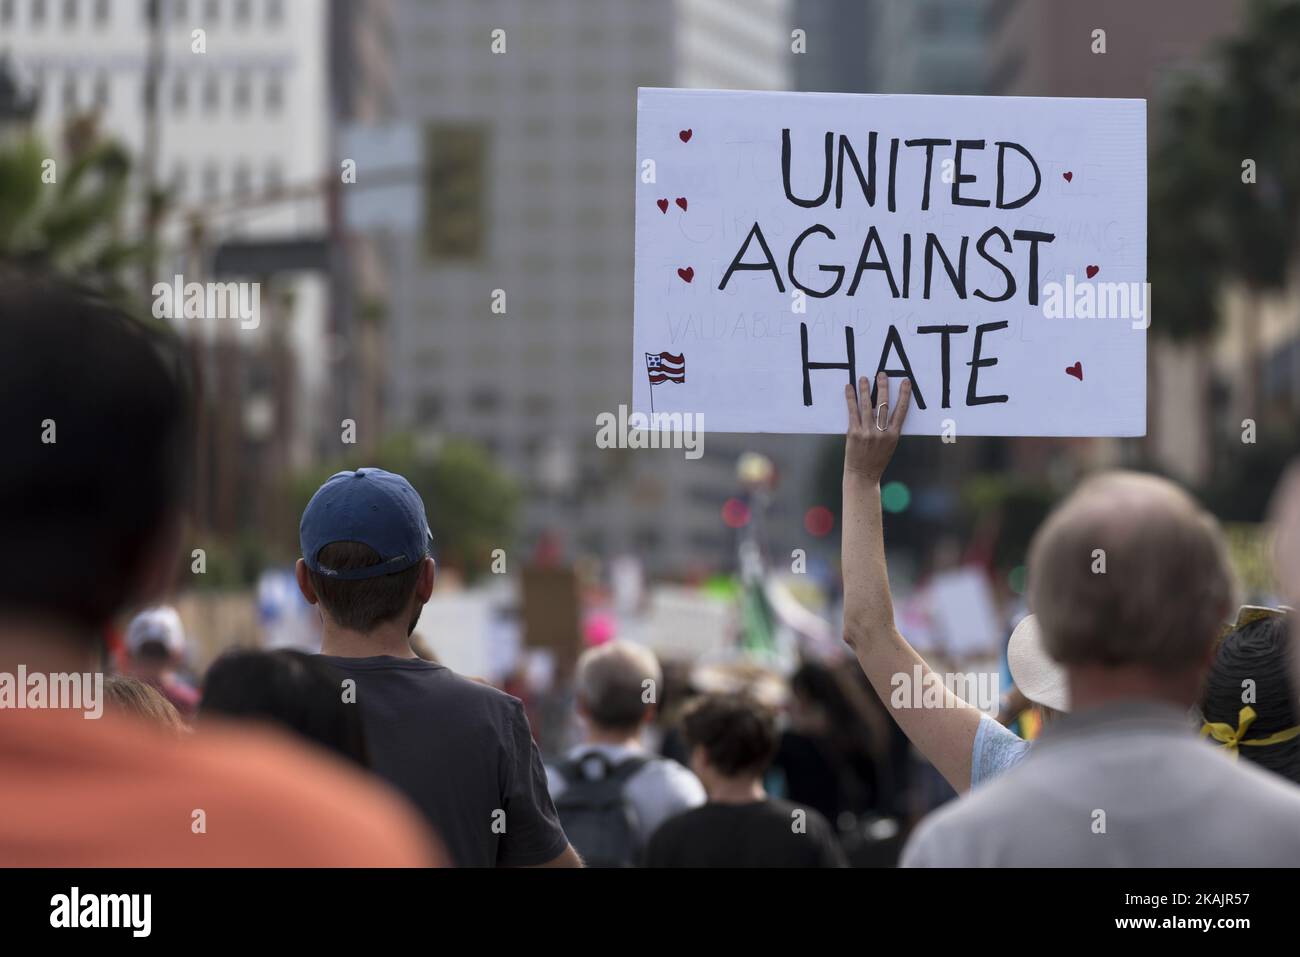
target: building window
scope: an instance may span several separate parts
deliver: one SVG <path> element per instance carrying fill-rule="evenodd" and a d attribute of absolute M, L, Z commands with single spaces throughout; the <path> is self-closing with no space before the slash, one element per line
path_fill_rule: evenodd
<path fill-rule="evenodd" d="M 486 206 L 487 132 L 482 126 L 466 124 L 433 124 L 426 127 L 424 175 L 425 189 L 424 232 L 426 254 L 433 260 L 471 260 L 483 258 L 486 244 Z"/>
<path fill-rule="evenodd" d="M 74 74 L 70 73 L 64 77 L 62 92 L 62 107 L 65 114 L 75 112 L 77 108 L 77 80 Z"/>
<path fill-rule="evenodd" d="M 188 103 L 188 88 L 187 79 L 184 74 L 178 74 L 173 81 L 172 92 L 172 108 L 175 113 L 179 114 L 184 112 Z"/>
<path fill-rule="evenodd" d="M 203 97 L 203 107 L 205 111 L 210 113 L 216 112 L 219 107 L 219 77 L 214 73 L 210 73 L 204 78 Z"/>
<path fill-rule="evenodd" d="M 485 389 L 479 389 L 471 392 L 469 399 L 470 408 L 477 413 L 484 415 L 493 415 L 500 409 L 500 396 L 495 390 Z"/>
<path fill-rule="evenodd" d="M 283 21 L 284 9 L 283 0 L 267 0 L 266 5 L 266 18 L 267 22 L 274 25 L 278 25 Z"/>
<path fill-rule="evenodd" d="M 439 393 L 424 393 L 417 399 L 416 415 L 421 424 L 425 425 L 434 424 L 441 418 L 444 407 L 443 396 Z"/>
<path fill-rule="evenodd" d="M 213 163 L 209 163 L 205 168 L 203 174 L 202 189 L 202 193 L 204 200 L 211 201 L 216 199 L 219 193 L 220 183 L 220 173 L 218 167 Z"/>
<path fill-rule="evenodd" d="M 204 7 L 204 18 L 206 22 L 206 26 L 210 28 L 216 26 L 219 21 L 220 15 L 220 0 L 206 0 Z"/>
<path fill-rule="evenodd" d="M 236 79 L 233 94 L 233 105 L 236 112 L 243 113 L 247 111 L 249 107 L 251 98 L 249 82 L 246 75 L 242 74 Z"/>
<path fill-rule="evenodd" d="M 248 26 L 251 19 L 251 0 L 235 0 L 234 12 L 233 19 L 237 26 L 242 27 Z"/>
<path fill-rule="evenodd" d="M 188 170 L 183 164 L 177 163 L 173 169 L 170 186 L 173 197 L 177 200 L 183 199 L 188 189 Z"/>
<path fill-rule="evenodd" d="M 266 167 L 265 176 L 265 192 L 270 195 L 277 195 L 283 188 L 283 173 L 279 163 L 275 161 L 271 161 Z"/>
<path fill-rule="evenodd" d="M 63 20 L 65 26 L 72 26 L 76 23 L 78 11 L 78 0 L 64 0 L 63 7 Z"/>
<path fill-rule="evenodd" d="M 13 21 L 15 0 L 0 0 L 0 23 L 8 25 Z"/>
<path fill-rule="evenodd" d="M 273 74 L 268 77 L 265 90 L 265 102 L 266 110 L 271 113 L 279 112 L 283 104 L 283 88 L 281 79 L 278 74 Z"/>
<path fill-rule="evenodd" d="M 102 26 L 108 22 L 110 9 L 109 0 L 96 0 L 93 11 L 93 17 L 96 25 Z"/>
<path fill-rule="evenodd" d="M 94 92 L 94 104 L 96 108 L 102 110 L 108 108 L 110 97 L 110 83 L 107 75 L 102 73 L 97 76 L 95 81 Z"/>
<path fill-rule="evenodd" d="M 42 26 L 45 20 L 46 6 L 45 0 L 32 0 L 31 11 L 31 22 L 34 27 Z"/>
<path fill-rule="evenodd" d="M 252 189 L 252 178 L 250 168 L 244 163 L 240 163 L 236 168 L 233 180 L 233 193 L 236 199 L 245 200 L 250 196 Z"/>

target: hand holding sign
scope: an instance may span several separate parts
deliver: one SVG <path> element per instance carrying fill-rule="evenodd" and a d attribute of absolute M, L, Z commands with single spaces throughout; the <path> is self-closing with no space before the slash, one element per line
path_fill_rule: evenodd
<path fill-rule="evenodd" d="M 845 397 L 848 408 L 848 421 L 844 468 L 846 472 L 860 473 L 870 481 L 878 483 L 896 448 L 910 404 L 911 384 L 905 378 L 900 385 L 897 407 L 890 411 L 890 388 L 888 376 L 881 372 L 877 377 L 875 390 L 867 377 L 860 378 L 856 394 L 853 385 L 845 385 Z M 877 403 L 872 406 L 868 400 L 874 391 Z"/>

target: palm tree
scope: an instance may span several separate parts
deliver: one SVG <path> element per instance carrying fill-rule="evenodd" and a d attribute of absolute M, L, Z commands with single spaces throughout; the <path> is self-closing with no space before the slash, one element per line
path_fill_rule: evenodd
<path fill-rule="evenodd" d="M 1161 317 L 1156 329 L 1175 339 L 1207 340 L 1219 329 L 1219 288 L 1230 282 L 1245 292 L 1248 306 L 1244 320 L 1246 365 L 1242 372 L 1246 415 L 1260 413 L 1261 356 L 1258 346 L 1258 297 L 1287 289 L 1300 249 L 1300 4 L 1292 0 L 1256 0 L 1247 7 L 1243 31 L 1223 45 L 1214 77 L 1189 79 L 1168 101 L 1152 158 L 1150 252 L 1151 281 L 1160 298 Z M 1254 162 L 1256 182 L 1244 182 L 1243 162 Z"/>
<path fill-rule="evenodd" d="M 1241 299 L 1242 362 L 1234 378 L 1234 410 L 1259 424 L 1263 444 L 1291 435 L 1290 424 L 1264 420 L 1264 353 L 1260 341 L 1262 297 L 1291 289 L 1300 257 L 1300 4 L 1294 0 L 1254 0 L 1246 7 L 1243 30 L 1223 44 L 1209 72 L 1185 81 L 1158 113 L 1151 157 L 1149 250 L 1150 279 L 1159 308 L 1153 332 L 1193 346 L 1204 386 L 1197 415 L 1205 423 L 1216 421 L 1211 399 L 1210 353 L 1219 328 L 1225 290 L 1233 290 Z M 1212 429 L 1207 451 L 1214 482 L 1227 487 L 1235 475 L 1265 466 L 1263 445 L 1243 457 L 1235 427 L 1229 456 L 1226 434 Z M 1243 174 L 1247 159 L 1253 162 L 1254 182 Z"/>
<path fill-rule="evenodd" d="M 51 150 L 34 134 L 19 135 L 0 143 L 0 266 L 27 272 L 42 271 L 71 276 L 112 296 L 126 297 L 123 269 L 143 256 L 147 246 L 124 235 L 123 216 L 129 197 L 131 159 L 121 144 L 98 137 L 93 117 L 80 117 L 68 125 L 65 159 L 55 165 Z"/>

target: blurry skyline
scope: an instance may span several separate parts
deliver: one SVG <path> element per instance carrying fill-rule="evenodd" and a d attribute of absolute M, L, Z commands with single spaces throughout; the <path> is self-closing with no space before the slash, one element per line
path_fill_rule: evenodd
<path fill-rule="evenodd" d="M 766 546 L 778 565 L 797 547 L 830 558 L 839 530 L 804 524 L 810 509 L 837 506 L 823 478 L 836 440 L 809 436 L 711 434 L 698 462 L 671 450 L 598 450 L 595 418 L 631 402 L 630 376 L 644 374 L 630 354 L 635 106 L 637 86 L 1149 97 L 1154 125 L 1161 97 L 1176 77 L 1206 72 L 1215 43 L 1238 27 L 1242 3 L 1197 2 L 1170 18 L 1168 5 L 1104 1 L 1081 8 L 1019 0 L 964 3 L 947 0 L 672 0 L 421 2 L 414 0 L 170 0 L 135 2 L 0 0 L 0 46 L 19 80 L 40 94 L 32 128 L 60 151 L 67 119 L 88 112 L 136 158 L 137 189 L 127 228 L 143 227 L 143 178 L 171 191 L 169 211 L 159 225 L 155 275 L 262 281 L 269 320 L 247 334 L 206 326 L 194 339 L 209 389 L 199 522 L 226 536 L 267 535 L 286 478 L 341 459 L 341 421 L 354 420 L 361 452 L 374 455 L 386 435 L 409 432 L 423 449 L 464 438 L 480 444 L 523 492 L 518 544 L 529 550 L 558 533 L 563 557 L 635 555 L 656 575 L 677 577 L 736 567 L 736 533 L 724 520 L 724 504 L 746 494 L 735 467 L 746 450 L 769 455 L 780 477 L 764 523 Z M 951 520 L 963 482 L 981 469 L 1009 468 L 1057 486 L 1100 464 L 1145 462 L 1198 486 L 1214 478 L 1214 428 L 1206 397 L 1220 392 L 1237 419 L 1250 357 L 1264 355 L 1273 390 L 1297 405 L 1295 297 L 1242 301 L 1231 296 L 1224 331 L 1213 347 L 1152 340 L 1149 437 L 1144 440 L 972 440 L 945 453 L 920 445 L 899 456 L 915 502 L 932 519 Z M 1100 24 L 1109 34 L 1106 55 L 1090 52 L 1088 36 Z M 193 29 L 205 30 L 205 52 L 194 53 Z M 348 160 L 356 162 L 355 182 L 339 179 Z"/>

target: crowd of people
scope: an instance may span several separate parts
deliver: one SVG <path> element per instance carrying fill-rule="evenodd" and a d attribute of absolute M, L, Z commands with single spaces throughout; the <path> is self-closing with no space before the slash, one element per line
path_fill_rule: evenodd
<path fill-rule="evenodd" d="M 521 700 L 418 654 L 411 637 L 438 575 L 424 501 L 403 477 L 374 467 L 339 473 L 319 488 L 301 516 L 297 585 L 321 617 L 321 653 L 240 649 L 222 654 L 194 684 L 179 669 L 185 634 L 179 615 L 159 601 L 174 588 L 192 453 L 193 392 L 176 344 L 103 301 L 47 280 L 0 280 L 0 312 L 13 339 L 0 356 L 0 419 L 14 451 L 0 484 L 10 520 L 0 576 L 0 673 L 108 674 L 102 721 L 61 709 L 0 709 L 0 765 L 12 771 L 0 796 L 0 865 L 224 865 L 622 867 L 840 867 L 870 859 L 845 834 L 892 803 L 908 740 L 961 796 L 923 819 L 908 840 L 901 863 L 914 866 L 1300 865 L 1300 727 L 1291 617 L 1285 609 L 1237 607 L 1218 523 L 1175 484 L 1141 473 L 1102 473 L 1083 482 L 1038 529 L 1028 561 L 1032 614 L 1015 628 L 1007 652 L 1017 691 L 1001 721 L 946 691 L 938 705 L 897 704 L 894 677 L 932 672 L 896 627 L 882 533 L 881 479 L 898 442 L 910 399 L 906 380 L 892 409 L 888 377 L 848 388 L 843 524 L 844 636 L 857 668 L 807 661 L 793 674 L 783 714 L 754 687 L 675 692 L 671 670 L 641 645 L 615 639 L 585 650 L 572 677 L 582 741 L 546 763 Z M 1279 579 L 1300 588 L 1300 477 L 1278 493 Z M 117 616 L 139 608 L 126 630 L 125 660 L 109 669 L 101 637 Z M 1045 724 L 1033 742 L 1016 735 L 1006 723 L 1027 708 Z"/>

